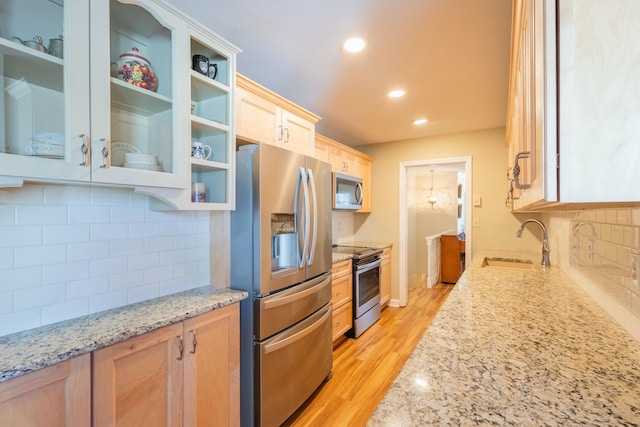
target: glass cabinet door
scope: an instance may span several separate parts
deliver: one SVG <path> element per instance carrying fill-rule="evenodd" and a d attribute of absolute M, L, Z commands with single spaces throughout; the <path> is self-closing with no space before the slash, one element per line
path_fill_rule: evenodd
<path fill-rule="evenodd" d="M 0 94 L 0 175 L 18 177 L 26 179 L 46 179 L 83 181 L 90 180 L 89 155 L 89 68 L 86 59 L 89 46 L 88 16 L 89 10 L 88 2 L 80 0 L 3 0 L 0 9 L 0 75 L 2 86 Z"/>
<path fill-rule="evenodd" d="M 183 188 L 189 187 L 186 164 L 187 155 L 178 151 L 175 142 L 179 135 L 186 135 L 185 119 L 188 115 L 189 101 L 186 95 L 179 101 L 180 86 L 185 84 L 177 78 L 182 67 L 183 76 L 188 68 L 186 49 L 181 48 L 180 42 L 186 44 L 186 24 L 177 16 L 155 3 L 143 0 L 122 2 L 115 0 L 101 0 L 91 4 L 91 66 L 92 70 L 91 99 L 92 181 L 140 186 Z"/>

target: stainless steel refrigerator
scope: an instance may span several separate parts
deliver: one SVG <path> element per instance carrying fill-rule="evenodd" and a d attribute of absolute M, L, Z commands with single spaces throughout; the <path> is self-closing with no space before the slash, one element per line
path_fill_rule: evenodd
<path fill-rule="evenodd" d="M 241 426 L 279 426 L 297 410 L 322 382 L 330 377 L 332 368 L 331 269 L 331 168 L 328 163 L 266 144 L 239 146 L 236 165 L 236 210 L 231 213 L 231 287 L 249 291 L 249 298 L 241 302 Z"/>

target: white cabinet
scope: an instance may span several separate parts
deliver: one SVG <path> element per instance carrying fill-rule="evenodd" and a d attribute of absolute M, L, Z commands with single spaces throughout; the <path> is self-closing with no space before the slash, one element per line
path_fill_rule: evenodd
<path fill-rule="evenodd" d="M 237 98 L 236 105 L 237 134 L 238 138 L 251 142 L 260 142 L 282 147 L 301 154 L 313 156 L 315 140 L 315 124 L 319 119 L 319 117 L 303 109 L 243 76 L 238 74 L 236 93 Z"/>
<path fill-rule="evenodd" d="M 194 208 L 229 209 L 233 207 L 233 154 L 235 145 L 233 111 L 233 93 L 237 48 L 225 42 L 160 0 L 97 0 L 90 3 L 82 0 L 34 0 L 30 2 L 7 0 L 0 12 L 0 71 L 3 87 L 0 101 L 0 185 L 20 185 L 24 181 L 87 182 L 135 187 L 138 191 L 156 196 L 175 208 L 191 208 L 191 181 L 196 180 L 209 183 L 209 202 Z M 45 44 L 61 35 L 64 43 L 63 58 L 22 45 L 14 37 L 29 39 L 35 35 L 41 36 Z M 191 57 L 196 51 L 208 56 L 219 67 L 216 80 L 198 74 L 191 70 Z M 210 161 L 194 163 L 189 159 L 192 139 L 204 140 L 215 152 Z M 121 62 L 125 53 L 129 54 L 125 66 Z"/>
<path fill-rule="evenodd" d="M 514 3 L 511 66 L 507 131 L 506 135 L 509 153 L 510 179 L 514 180 L 513 167 L 520 172 L 518 179 L 523 188 L 512 192 L 512 206 L 514 210 L 533 210 L 562 203 L 566 206 L 597 202 L 637 202 L 640 198 L 640 173 L 635 164 L 640 155 L 640 146 L 636 140 L 640 130 L 640 123 L 634 118 L 640 115 L 640 88 L 637 84 L 639 55 L 635 47 L 640 40 L 640 27 L 636 26 L 640 10 L 640 3 L 634 0 L 620 0 L 610 3 L 587 1 L 519 0 Z"/>

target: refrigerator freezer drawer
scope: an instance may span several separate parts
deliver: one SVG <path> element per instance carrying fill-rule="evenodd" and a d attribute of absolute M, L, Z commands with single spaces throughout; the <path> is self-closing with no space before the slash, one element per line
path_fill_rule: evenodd
<path fill-rule="evenodd" d="M 254 332 L 256 340 L 263 340 L 283 330 L 307 317 L 331 301 L 331 273 L 329 272 L 308 281 L 285 290 L 254 301 L 256 314 L 255 319 Z"/>
<path fill-rule="evenodd" d="M 265 427 L 281 425 L 288 417 L 292 415 L 331 373 L 332 367 L 332 305 L 328 304 L 307 319 L 264 342 L 255 344 L 256 376 L 256 406 L 256 424 Z"/>

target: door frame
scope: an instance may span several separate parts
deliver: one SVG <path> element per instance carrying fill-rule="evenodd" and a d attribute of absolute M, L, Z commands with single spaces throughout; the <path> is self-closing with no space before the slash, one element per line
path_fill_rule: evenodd
<path fill-rule="evenodd" d="M 465 172 L 465 218 L 467 226 L 465 230 L 465 264 L 472 258 L 471 247 L 472 249 L 472 227 L 468 226 L 472 223 L 472 156 L 464 156 L 462 157 L 444 158 L 413 161 L 401 162 L 399 166 L 399 268 L 399 299 L 396 301 L 392 301 L 390 305 L 399 306 L 406 306 L 408 302 L 407 261 L 408 226 L 407 215 L 408 208 L 407 203 L 407 178 L 408 168 L 420 166 L 440 165 L 456 163 L 458 164 L 463 163 Z"/>

